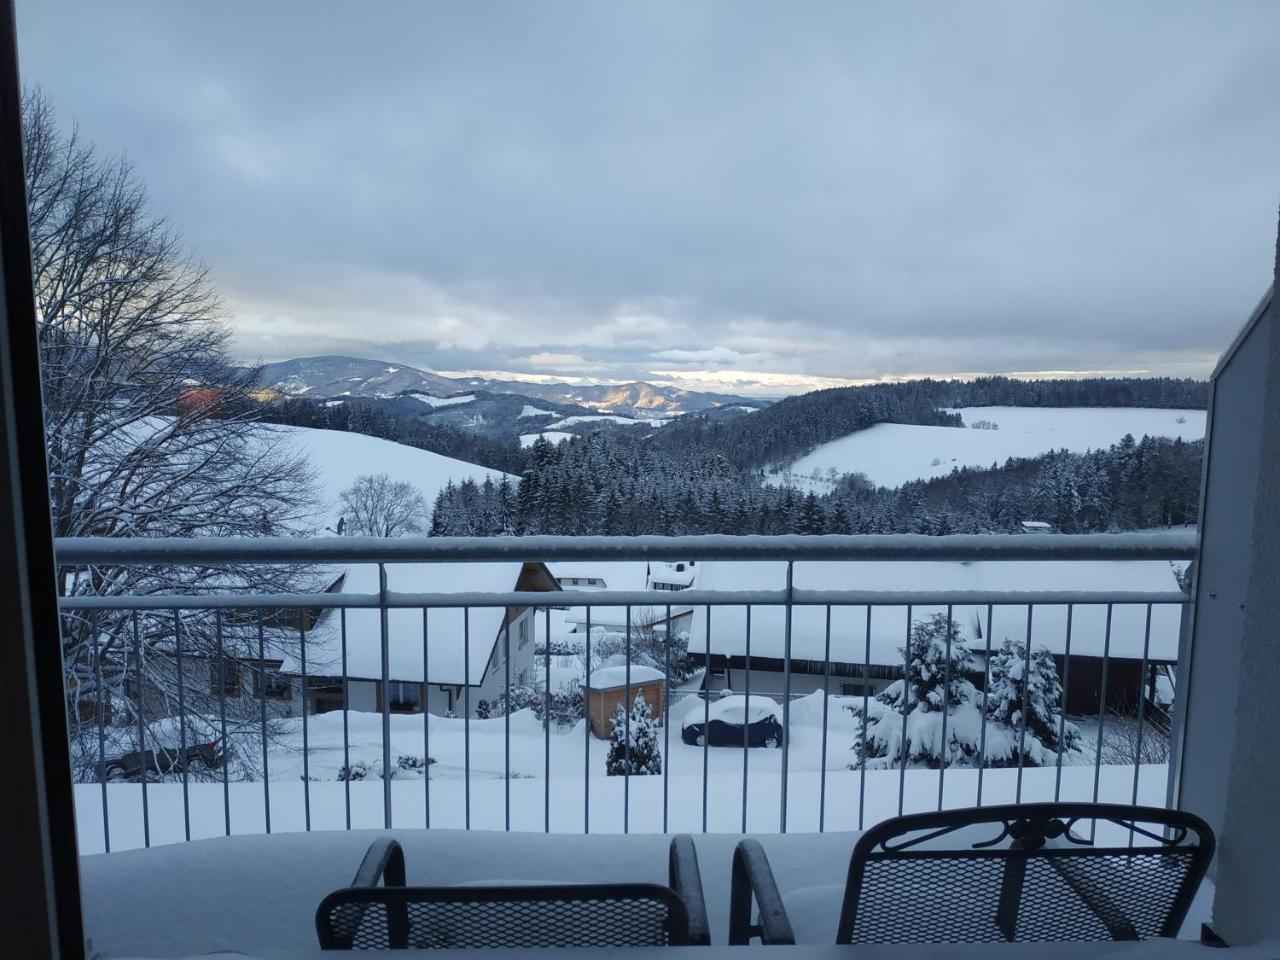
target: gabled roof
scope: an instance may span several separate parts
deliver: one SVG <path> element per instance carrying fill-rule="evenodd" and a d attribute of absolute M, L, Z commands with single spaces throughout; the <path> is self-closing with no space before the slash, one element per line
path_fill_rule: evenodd
<path fill-rule="evenodd" d="M 424 612 L 420 609 L 392 609 L 388 611 L 388 664 L 390 680 L 456 685 L 480 683 L 505 621 L 506 607 L 473 607 L 469 608 L 434 608 L 426 611 L 426 661 L 424 670 Z M 516 590 L 526 564 L 518 562 L 495 563 L 431 563 L 386 565 L 388 591 L 404 593 L 503 593 Z M 347 655 L 346 674 L 350 678 L 379 679 L 382 675 L 381 638 L 381 612 L 375 608 L 348 609 L 345 614 Z M 340 674 L 342 670 L 342 612 L 330 609 L 307 636 L 308 675 Z M 348 568 L 340 591 L 345 594 L 376 594 L 379 590 L 377 566 L 355 565 Z M 292 663 L 287 668 L 296 673 L 301 664 Z"/>
<path fill-rule="evenodd" d="M 796 562 L 793 585 L 800 590 L 943 591 L 1112 591 L 1177 592 L 1179 587 L 1171 565 L 1162 561 L 940 562 L 822 562 Z M 899 665 L 908 627 L 906 606 L 873 606 L 868 650 L 866 606 L 832 606 L 830 612 L 830 655 L 833 662 L 857 664 Z M 1113 605 L 1109 641 L 1106 605 L 1074 606 L 1072 614 L 1071 655 L 1101 656 L 1105 648 L 1112 658 L 1141 659 L 1146 639 L 1146 605 Z M 709 562 L 700 565 L 699 589 L 774 590 L 785 588 L 786 562 Z M 796 605 L 792 607 L 791 658 L 823 661 L 827 650 L 826 606 Z M 750 654 L 754 657 L 783 658 L 786 638 L 785 607 L 760 605 L 751 608 Z M 747 654 L 746 612 L 741 606 L 714 606 L 710 618 L 710 653 L 739 657 Z M 1155 661 L 1176 662 L 1181 615 L 1180 605 L 1153 604 L 1148 656 Z M 1036 604 L 1031 625 L 1032 646 L 1061 655 L 1066 651 L 1066 605 Z M 990 645 L 995 649 L 1007 638 L 1020 642 L 1027 633 L 1027 606 L 993 606 Z M 973 652 L 986 650 L 987 606 L 955 605 L 951 616 Z M 689 653 L 707 653 L 706 607 L 696 610 L 690 626 Z M 947 609 L 943 607 L 914 606 L 910 612 L 914 623 Z"/>

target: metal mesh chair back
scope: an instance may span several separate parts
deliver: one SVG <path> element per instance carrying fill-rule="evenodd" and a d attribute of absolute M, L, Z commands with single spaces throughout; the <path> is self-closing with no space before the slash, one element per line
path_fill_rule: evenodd
<path fill-rule="evenodd" d="M 1213 834 L 1200 819 L 1178 811 L 1090 804 L 1036 804 L 952 811 L 903 817 L 881 824 L 864 834 L 854 849 L 837 937 L 839 943 L 906 943 L 1127 940 L 1176 935 L 1214 850 Z"/>
<path fill-rule="evenodd" d="M 688 943 L 689 918 L 683 902 L 667 888 L 650 884 L 415 888 L 411 887 L 351 888 L 334 892 L 323 900 L 317 914 L 321 947 L 355 949 L 424 948 L 554 948 L 682 945 Z"/>

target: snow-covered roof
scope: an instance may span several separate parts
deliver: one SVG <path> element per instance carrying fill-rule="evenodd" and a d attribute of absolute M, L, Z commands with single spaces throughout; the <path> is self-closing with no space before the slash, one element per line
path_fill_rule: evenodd
<path fill-rule="evenodd" d="M 505 607 L 470 607 L 465 610 L 458 608 L 432 608 L 426 613 L 427 659 L 424 673 L 424 617 L 422 609 L 392 609 L 388 611 L 389 677 L 394 680 L 443 684 L 480 683 L 504 621 Z M 387 564 L 387 587 L 392 592 L 415 593 L 505 592 L 514 591 L 523 565 L 519 562 L 498 563 Z M 381 678 L 381 615 L 378 608 L 346 610 L 347 676 L 354 678 Z M 339 610 L 329 610 L 307 636 L 308 674 L 341 673 L 342 618 Z M 357 565 L 347 568 L 341 592 L 349 594 L 377 594 L 379 589 L 377 566 Z M 284 668 L 296 671 L 300 665 L 291 663 Z"/>
<path fill-rule="evenodd" d="M 645 561 L 603 562 L 589 561 L 554 561 L 547 564 L 548 569 L 557 580 L 572 578 L 595 578 L 603 580 L 606 588 L 613 590 L 643 590 L 648 588 L 647 565 Z"/>
<path fill-rule="evenodd" d="M 644 591 L 650 588 L 652 576 L 662 569 L 661 582 L 679 582 L 666 576 L 665 568 L 670 566 L 674 577 L 685 576 L 684 572 L 674 573 L 674 564 L 640 561 L 597 562 L 593 561 L 554 561 L 547 564 L 549 570 L 560 582 L 572 578 L 597 578 L 604 581 L 604 588 L 571 585 L 565 588 L 571 590 L 591 589 L 601 593 L 612 591 Z M 665 620 L 667 607 L 671 605 L 672 618 L 688 613 L 691 608 L 688 604 L 672 605 L 670 591 L 653 591 L 653 600 L 647 609 L 639 607 L 632 607 L 632 625 L 655 619 Z M 593 606 L 590 613 L 591 624 L 621 630 L 626 627 L 626 608 L 622 606 Z M 567 612 L 565 620 L 572 624 L 585 624 L 587 617 L 586 607 L 576 605 Z"/>
<path fill-rule="evenodd" d="M 689 586 L 693 584 L 697 574 L 697 567 L 688 563 L 679 563 L 659 562 L 652 565 L 650 575 L 650 583 L 656 582 L 684 586 Z M 681 566 L 684 569 L 676 569 Z"/>
<path fill-rule="evenodd" d="M 631 606 L 630 623 L 633 629 L 645 626 L 656 626 L 667 623 L 668 604 L 673 622 L 689 614 L 693 609 L 690 605 L 669 604 L 670 593 L 654 591 L 655 600 L 650 606 Z M 624 606 L 601 606 L 591 605 L 590 610 L 590 622 L 593 632 L 598 628 L 620 633 L 626 630 L 628 609 Z M 576 627 L 585 627 L 588 617 L 588 607 L 578 606 L 569 609 L 565 615 L 565 622 Z"/>
<path fill-rule="evenodd" d="M 1118 591 L 1173 592 L 1179 588 L 1171 566 L 1163 561 L 1121 561 L 839 562 L 796 562 L 793 586 L 800 590 L 943 591 Z M 775 590 L 785 588 L 786 562 L 700 562 L 698 590 Z M 832 606 L 830 652 L 833 662 L 860 664 L 867 656 L 867 607 Z M 906 606 L 872 607 L 869 663 L 898 665 L 907 630 Z M 791 654 L 794 659 L 824 660 L 826 641 L 826 606 L 795 605 L 792 609 Z M 1117 604 L 1112 607 L 1109 656 L 1136 660 L 1143 655 L 1147 606 Z M 710 615 L 711 653 L 743 657 L 747 652 L 746 615 L 744 606 L 715 606 Z M 752 606 L 750 654 L 754 657 L 782 658 L 785 644 L 785 607 Z M 1072 655 L 1102 656 L 1107 643 L 1105 604 L 1073 607 L 1070 648 Z M 1181 610 L 1177 604 L 1161 604 L 1152 606 L 1149 658 L 1171 662 L 1177 660 Z M 1033 648 L 1045 647 L 1059 656 L 1066 651 L 1067 606 L 1063 604 L 1035 604 L 1031 630 Z M 1027 631 L 1027 606 L 1011 605 L 991 608 L 991 647 L 996 648 L 1007 638 L 1021 642 Z M 957 605 L 951 612 L 962 636 L 976 652 L 985 651 L 987 606 Z M 699 608 L 691 620 L 689 653 L 707 653 L 706 608 Z M 914 606 L 911 619 L 919 621 L 947 608 Z"/>
<path fill-rule="evenodd" d="M 626 665 L 603 667 L 592 672 L 590 677 L 589 688 L 597 690 L 613 689 L 628 686 L 628 673 Z M 633 663 L 630 668 L 629 682 L 632 687 L 644 683 L 665 680 L 665 674 L 655 668 Z"/>

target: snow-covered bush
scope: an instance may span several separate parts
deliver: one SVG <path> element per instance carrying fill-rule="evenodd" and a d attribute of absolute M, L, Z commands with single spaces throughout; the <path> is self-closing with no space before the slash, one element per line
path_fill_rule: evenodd
<path fill-rule="evenodd" d="M 1074 724 L 1062 721 L 1062 686 L 1052 654 L 1045 647 L 1032 651 L 1028 661 L 1026 644 L 1006 639 L 998 650 L 991 654 L 990 679 L 985 701 L 988 723 L 1006 728 L 1007 736 L 988 737 L 986 753 L 986 766 L 1016 765 L 1021 755 L 1023 765 L 1037 766 L 1056 762 L 1058 752 L 1079 750 L 1081 738 L 1079 730 Z M 1026 706 L 1025 731 L 1022 731 L 1024 701 Z M 1059 727 L 1063 735 L 1059 743 Z"/>
<path fill-rule="evenodd" d="M 476 705 L 475 712 L 477 719 L 489 719 L 491 714 L 491 707 L 487 699 L 481 698 Z"/>
<path fill-rule="evenodd" d="M 428 767 L 436 763 L 435 759 L 430 757 L 421 757 L 410 755 L 399 755 L 396 760 L 396 767 L 392 774 L 393 778 L 421 778 L 426 776 Z"/>
<path fill-rule="evenodd" d="M 669 674 L 673 683 L 680 683 L 692 676 L 702 665 L 688 652 L 689 636 L 687 631 L 672 634 L 668 640 L 666 625 L 661 622 L 666 617 L 662 609 L 649 607 L 633 608 L 630 641 L 624 631 L 609 630 L 594 628 L 591 633 L 591 661 L 593 669 L 613 657 L 619 658 L 619 663 L 624 663 L 629 650 L 631 663 L 662 670 Z"/>
<path fill-rule="evenodd" d="M 908 649 L 902 651 L 907 662 L 906 677 L 889 685 L 866 705 L 865 738 L 857 737 L 853 746 L 855 759 L 850 767 L 887 768 L 900 764 L 905 753 L 907 763 L 935 767 L 963 762 L 977 754 L 981 735 L 981 696 L 967 677 L 974 669 L 973 659 L 955 624 L 944 614 L 935 614 L 912 625 Z M 861 703 L 846 708 L 861 714 Z M 943 725 L 947 740 L 943 743 Z"/>
<path fill-rule="evenodd" d="M 485 718 L 501 717 L 525 709 L 531 710 L 537 719 L 545 724 L 548 710 L 548 697 L 545 687 L 533 684 L 512 685 L 509 691 L 499 695 L 492 704 L 486 704 L 487 712 Z M 550 718 L 559 725 L 572 725 L 584 716 L 584 703 L 581 687 L 576 683 L 565 683 L 557 690 L 551 692 L 549 699 Z"/>
<path fill-rule="evenodd" d="M 409 755 L 398 755 L 391 773 L 392 779 L 420 779 L 426 776 L 427 768 L 437 762 L 434 758 Z M 355 760 L 339 768 L 336 779 L 341 782 L 346 781 L 376 780 L 382 778 L 383 766 L 381 760 L 368 761 Z"/>
<path fill-rule="evenodd" d="M 609 776 L 626 775 L 656 775 L 662 773 L 662 759 L 658 739 L 658 726 L 642 693 L 638 693 L 633 704 L 629 721 L 622 703 L 617 705 L 613 716 L 609 751 L 606 760 L 606 771 Z"/>

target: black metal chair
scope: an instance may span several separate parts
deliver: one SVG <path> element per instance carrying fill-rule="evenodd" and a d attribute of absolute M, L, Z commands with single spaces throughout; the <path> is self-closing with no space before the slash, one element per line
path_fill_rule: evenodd
<path fill-rule="evenodd" d="M 874 826 L 857 840 L 849 866 L 836 934 L 837 944 L 1129 940 L 1176 936 L 1213 855 L 1216 840 L 1202 819 L 1182 811 L 1106 804 L 1058 803 L 996 806 L 903 816 Z M 735 851 L 731 884 L 730 944 L 745 944 L 757 938 L 770 945 L 795 943 L 795 931 L 759 841 L 743 840 Z M 753 905 L 760 911 L 752 923 Z"/>
<path fill-rule="evenodd" d="M 316 910 L 316 926 L 322 949 L 607 947 L 710 944 L 709 928 L 696 852 L 691 837 L 679 835 L 671 840 L 669 856 L 669 886 L 648 883 L 406 887 L 404 854 L 398 842 L 387 837 L 372 843 L 350 886 L 327 895 Z"/>

